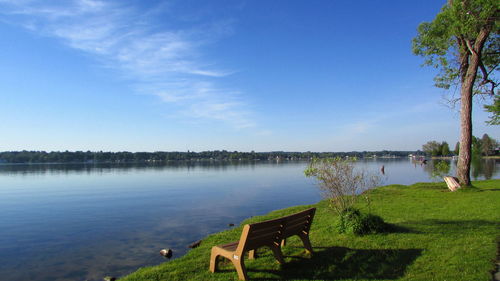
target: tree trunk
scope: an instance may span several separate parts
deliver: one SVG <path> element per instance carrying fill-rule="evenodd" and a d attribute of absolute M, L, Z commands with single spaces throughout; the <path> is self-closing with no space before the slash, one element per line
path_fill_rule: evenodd
<path fill-rule="evenodd" d="M 473 88 L 476 77 L 479 64 L 479 56 L 475 53 L 471 53 L 469 62 L 466 73 L 461 85 L 461 106 L 460 115 L 461 119 L 460 126 L 460 142 L 459 157 L 457 167 L 457 177 L 459 180 L 461 186 L 470 186 L 471 149 L 472 141 L 472 106 Z"/>
<path fill-rule="evenodd" d="M 459 45 L 462 51 L 461 60 L 461 110 L 460 112 L 461 120 L 460 133 L 461 131 L 459 157 L 457 165 L 457 177 L 462 186 L 470 186 L 471 147 L 472 143 L 472 101 L 474 84 L 481 59 L 482 50 L 492 28 L 492 23 L 485 25 L 479 32 L 475 40 L 471 41 L 466 38 L 460 38 Z"/>
<path fill-rule="evenodd" d="M 472 131 L 472 87 L 463 87 L 467 85 L 462 84 L 461 93 L 461 106 L 460 115 L 461 119 L 460 126 L 460 145 L 458 162 L 457 167 L 457 173 L 456 175 L 459 180 L 461 186 L 470 186 L 470 177 L 471 155 Z"/>

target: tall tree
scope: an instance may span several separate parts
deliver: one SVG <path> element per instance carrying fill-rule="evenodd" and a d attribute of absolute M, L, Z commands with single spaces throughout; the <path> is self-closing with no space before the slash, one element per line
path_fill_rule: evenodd
<path fill-rule="evenodd" d="M 499 9 L 498 0 L 449 0 L 432 22 L 425 22 L 419 25 L 417 35 L 413 40 L 413 52 L 425 58 L 425 64 L 440 69 L 440 71 L 435 78 L 436 86 L 447 89 L 453 86 L 460 88 L 460 147 L 457 168 L 457 176 L 461 184 L 465 186 L 470 185 L 471 147 L 472 137 L 472 97 L 476 94 L 488 94 L 492 97 L 498 84 L 494 79 L 500 60 L 500 36 Z"/>
<path fill-rule="evenodd" d="M 454 150 L 454 154 L 457 155 L 459 154 L 459 150 L 460 144 L 461 143 L 457 142 Z"/>
<path fill-rule="evenodd" d="M 471 146 L 472 156 L 473 159 L 479 159 L 481 158 L 483 149 L 482 148 L 482 139 L 472 136 L 472 142 Z"/>
<path fill-rule="evenodd" d="M 450 151 L 449 146 L 447 142 L 443 141 L 441 145 L 441 155 L 444 156 L 448 156 L 450 155 Z"/>
<path fill-rule="evenodd" d="M 486 134 L 484 134 L 481 139 L 481 141 L 482 147 L 481 145 L 482 152 L 485 156 L 489 156 L 494 154 L 497 144 L 496 140 L 491 138 Z"/>
<path fill-rule="evenodd" d="M 430 141 L 428 142 L 422 146 L 422 150 L 427 154 L 433 156 L 440 156 L 442 151 L 442 148 L 440 143 L 436 141 Z"/>

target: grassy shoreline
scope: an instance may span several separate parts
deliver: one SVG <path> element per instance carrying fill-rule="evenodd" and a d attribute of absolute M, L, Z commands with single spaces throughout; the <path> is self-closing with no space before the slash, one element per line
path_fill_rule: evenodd
<path fill-rule="evenodd" d="M 500 180 L 473 181 L 475 189 L 449 192 L 444 183 L 418 183 L 410 186 L 392 185 L 377 188 L 368 192 L 371 198 L 370 211 L 381 216 L 389 223 L 393 224 L 397 230 L 393 233 L 359 236 L 335 233 L 334 224 L 337 218 L 324 201 L 309 206 L 297 206 L 275 211 L 263 216 L 254 217 L 244 221 L 242 224 L 265 220 L 290 214 L 312 206 L 317 207 L 317 213 L 311 229 L 311 240 L 315 253 L 312 257 L 303 252 L 299 239 L 292 238 L 284 249 L 286 265 L 277 264 L 268 249 L 261 249 L 258 259 L 245 261 L 250 279 L 273 280 L 410 280 L 491 280 L 500 232 Z M 222 272 L 213 274 L 208 272 L 210 250 L 213 245 L 237 241 L 243 227 L 239 227 L 210 235 L 204 239 L 200 247 L 192 250 L 183 257 L 155 266 L 142 268 L 135 272 L 120 279 L 127 281 L 160 280 L 237 280 L 237 275 L 230 263 L 221 263 Z"/>

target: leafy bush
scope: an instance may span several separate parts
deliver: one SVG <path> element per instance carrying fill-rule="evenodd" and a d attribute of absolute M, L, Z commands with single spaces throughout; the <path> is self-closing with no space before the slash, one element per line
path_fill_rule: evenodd
<path fill-rule="evenodd" d="M 364 214 L 362 217 L 362 226 L 363 224 L 362 230 L 359 234 L 381 233 L 385 232 L 389 230 L 389 225 L 379 216 L 372 214 Z"/>
<path fill-rule="evenodd" d="M 339 233 L 355 233 L 359 228 L 361 224 L 360 222 L 361 214 L 359 210 L 353 208 L 349 208 L 341 212 L 337 223 L 336 228 Z"/>
<path fill-rule="evenodd" d="M 339 221 L 337 223 L 336 228 L 339 233 L 343 233 L 359 235 L 369 234 L 376 233 L 380 233 L 384 232 L 388 230 L 388 226 L 380 216 L 375 215 L 371 214 L 367 214 L 361 213 L 358 209 L 352 208 L 348 208 L 341 213 L 339 217 Z"/>
<path fill-rule="evenodd" d="M 313 158 L 304 172 L 306 176 L 315 178 L 322 193 L 323 197 L 329 200 L 330 205 L 339 215 L 346 210 L 352 207 L 360 197 L 357 195 L 368 189 L 375 187 L 380 181 L 379 177 L 373 174 L 369 174 L 362 170 L 355 169 L 354 164 L 357 159 L 343 159 L 338 157 L 336 158 L 324 158 L 326 159 Z"/>
<path fill-rule="evenodd" d="M 352 233 L 358 235 L 382 232 L 386 230 L 387 226 L 381 217 L 375 215 L 362 213 L 357 209 L 353 207 L 359 198 L 363 198 L 370 202 L 366 192 L 362 197 L 358 195 L 366 190 L 376 186 L 379 182 L 379 177 L 354 168 L 355 159 L 342 159 L 337 157 L 322 159 L 314 158 L 304 172 L 306 176 L 315 178 L 325 198 L 329 201 L 329 205 L 339 216 L 339 221 L 335 227 L 339 233 Z"/>

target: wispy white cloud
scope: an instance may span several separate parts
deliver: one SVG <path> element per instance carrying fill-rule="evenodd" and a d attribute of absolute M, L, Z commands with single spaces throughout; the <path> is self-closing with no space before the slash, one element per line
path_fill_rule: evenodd
<path fill-rule="evenodd" d="M 132 81 L 139 92 L 158 96 L 163 102 L 176 104 L 182 113 L 191 118 L 208 119 L 226 122 L 237 128 L 243 128 L 256 126 L 251 119 L 248 105 L 237 91 L 218 88 L 215 80 L 229 75 L 233 72 L 215 68 L 212 64 L 204 62 L 202 58 L 202 47 L 221 35 L 228 33 L 230 22 L 210 23 L 200 28 L 180 29 L 171 28 L 167 30 L 152 23 L 150 16 L 165 9 L 165 5 L 160 5 L 157 10 L 153 9 L 145 11 L 137 7 L 126 6 L 120 2 L 91 0 L 53 1 L 21 0 L 0 0 L 0 15 L 4 21 L 22 26 L 38 34 L 59 39 L 68 46 L 94 56 L 106 67 L 117 69 L 126 77 Z"/>

